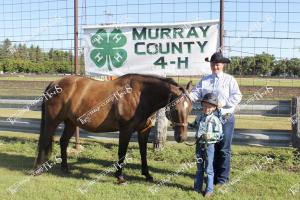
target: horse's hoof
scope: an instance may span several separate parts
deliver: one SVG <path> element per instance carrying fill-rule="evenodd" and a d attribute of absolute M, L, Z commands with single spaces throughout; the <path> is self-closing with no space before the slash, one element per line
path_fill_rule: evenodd
<path fill-rule="evenodd" d="M 30 174 L 30 175 L 37 176 L 41 175 L 42 173 L 42 171 L 38 169 L 35 169 L 31 171 Z"/>
<path fill-rule="evenodd" d="M 121 186 L 126 186 L 127 184 L 128 186 L 127 181 L 123 182 L 119 182 L 118 180 L 117 184 Z"/>
<path fill-rule="evenodd" d="M 118 176 L 120 177 L 116 177 L 118 178 L 117 183 L 119 185 L 127 185 L 127 181 L 125 180 L 123 176 Z"/>
<path fill-rule="evenodd" d="M 154 182 L 154 178 L 152 176 L 148 176 L 147 178 L 146 176 L 146 181 L 149 182 Z"/>
<path fill-rule="evenodd" d="M 61 166 L 61 171 L 66 174 L 70 173 L 69 172 L 69 168 L 66 166 Z"/>

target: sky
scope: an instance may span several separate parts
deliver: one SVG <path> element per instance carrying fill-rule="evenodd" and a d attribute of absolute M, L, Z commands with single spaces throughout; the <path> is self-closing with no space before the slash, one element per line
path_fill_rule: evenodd
<path fill-rule="evenodd" d="M 264 52 L 274 54 L 276 58 L 283 58 L 300 57 L 300 0 L 225 0 L 225 54 L 229 56 L 249 56 Z M 67 50 L 73 49 L 73 35 L 74 31 L 73 22 L 73 0 L 0 0 L 0 42 L 7 38 L 17 43 L 21 42 L 29 46 L 32 44 L 39 45 L 45 52 L 51 48 Z M 99 24 L 112 23 L 124 24 L 133 23 L 158 23 L 192 21 L 219 19 L 219 0 L 162 0 L 164 1 L 153 0 L 78 0 L 79 22 L 80 39 L 82 37 L 82 26 Z M 83 47 L 83 41 L 80 40 L 80 46 Z"/>

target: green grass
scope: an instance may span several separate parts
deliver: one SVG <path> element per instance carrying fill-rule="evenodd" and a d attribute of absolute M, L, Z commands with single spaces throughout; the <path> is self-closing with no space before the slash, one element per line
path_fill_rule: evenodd
<path fill-rule="evenodd" d="M 33 96 L 41 96 L 43 93 L 45 88 L 41 89 L 33 89 L 29 88 L 25 89 L 16 89 L 4 88 L 0 88 L 0 93 L 2 97 L 7 96 L 19 96 L 21 100 L 22 97 Z"/>
<path fill-rule="evenodd" d="M 236 118 L 236 123 L 235 127 L 241 129 L 255 129 L 274 130 L 291 130 L 291 122 L 289 117 L 273 117 L 259 116 L 255 115 L 253 116 L 249 115 L 247 116 L 241 115 L 242 116 L 237 115 Z"/>
<path fill-rule="evenodd" d="M 237 78 L 237 82 L 242 86 L 269 86 L 288 87 L 300 87 L 300 79 L 282 79 L 276 78 L 272 79 L 268 78 Z"/>
<path fill-rule="evenodd" d="M 24 112 L 20 118 L 39 119 L 40 119 L 41 115 L 41 112 L 39 111 L 26 111 L 28 112 Z M 18 110 L 19 109 L 13 109 L 15 110 L 9 109 L 0 109 L 0 117 L 9 117 L 14 115 L 18 115 Z M 20 116 L 16 116 L 18 117 Z"/>
<path fill-rule="evenodd" d="M 240 129 L 253 129 L 272 130 L 291 130 L 291 122 L 288 117 L 270 117 L 258 115 L 235 115 L 235 128 Z M 191 122 L 195 119 L 195 116 L 190 116 L 188 121 Z"/>
<path fill-rule="evenodd" d="M 122 186 L 115 184 L 116 179 L 111 176 L 107 176 L 98 181 L 88 189 L 88 193 L 84 194 L 79 193 L 77 189 L 81 186 L 96 178 L 97 174 L 110 167 L 117 159 L 117 145 L 112 142 L 103 142 L 91 140 L 82 140 L 84 148 L 79 154 L 72 154 L 69 160 L 71 172 L 68 176 L 60 172 L 58 164 L 38 177 L 33 177 L 27 182 L 20 187 L 16 194 L 10 194 L 5 190 L 13 184 L 18 183 L 28 177 L 27 173 L 31 168 L 34 160 L 37 141 L 37 135 L 11 132 L 0 132 L 0 194 L 1 200 L 12 199 L 21 200 L 28 199 L 32 200 L 49 199 L 58 199 L 69 200 L 84 199 L 88 200 L 97 199 L 105 200 L 158 199 L 166 200 L 173 199 L 204 199 L 200 195 L 193 192 L 193 178 L 196 169 L 194 166 L 184 171 L 164 185 L 160 187 L 159 193 L 152 194 L 147 190 L 153 185 L 166 178 L 173 173 L 185 163 L 194 161 L 194 147 L 189 147 L 182 144 L 169 144 L 161 151 L 154 153 L 151 149 L 149 144 L 149 154 L 148 159 L 150 170 L 155 179 L 155 183 L 148 183 L 144 181 L 144 177 L 140 173 L 140 162 L 138 150 L 138 145 L 135 143 L 130 143 L 128 154 L 132 159 L 125 167 L 124 174 L 128 181 L 128 185 Z M 290 148 L 266 148 L 237 146 L 233 146 L 232 167 L 232 183 L 237 182 L 228 186 L 229 190 L 227 193 L 223 194 L 216 190 L 214 199 L 234 199 L 238 200 L 243 199 L 300 199 L 300 191 L 293 196 L 289 189 L 300 181 L 300 157 L 294 149 Z M 271 157 L 275 160 L 270 163 L 262 165 L 259 169 L 245 175 L 245 172 L 258 165 L 258 161 L 263 160 L 265 155 Z M 53 155 L 59 155 L 59 150 L 57 142 L 58 138 L 55 138 L 56 141 L 54 146 Z"/>

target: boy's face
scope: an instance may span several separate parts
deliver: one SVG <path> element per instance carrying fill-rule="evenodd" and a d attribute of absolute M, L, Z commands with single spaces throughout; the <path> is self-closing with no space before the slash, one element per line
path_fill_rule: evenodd
<path fill-rule="evenodd" d="M 202 102 L 202 111 L 203 113 L 208 115 L 209 114 L 215 111 L 216 107 L 216 106 L 206 102 Z"/>

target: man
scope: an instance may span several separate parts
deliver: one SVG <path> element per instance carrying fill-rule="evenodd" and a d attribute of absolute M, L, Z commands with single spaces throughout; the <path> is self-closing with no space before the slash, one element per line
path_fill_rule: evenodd
<path fill-rule="evenodd" d="M 210 62 L 212 74 L 203 77 L 193 90 L 191 91 L 189 95 L 192 101 L 201 100 L 205 94 L 210 93 L 215 94 L 218 98 L 219 105 L 218 106 L 218 113 L 214 113 L 220 117 L 222 123 L 222 127 L 224 136 L 222 141 L 216 143 L 215 148 L 214 171 L 215 174 L 214 179 L 214 183 L 222 185 L 229 181 L 230 170 L 231 152 L 231 146 L 234 129 L 235 118 L 234 117 L 234 112 L 235 108 L 241 100 L 242 96 L 238 86 L 237 82 L 234 77 L 230 75 L 223 72 L 224 66 L 226 63 L 230 63 L 230 59 L 223 57 L 222 52 L 217 52 L 212 55 L 210 61 L 207 57 L 204 61 Z"/>

